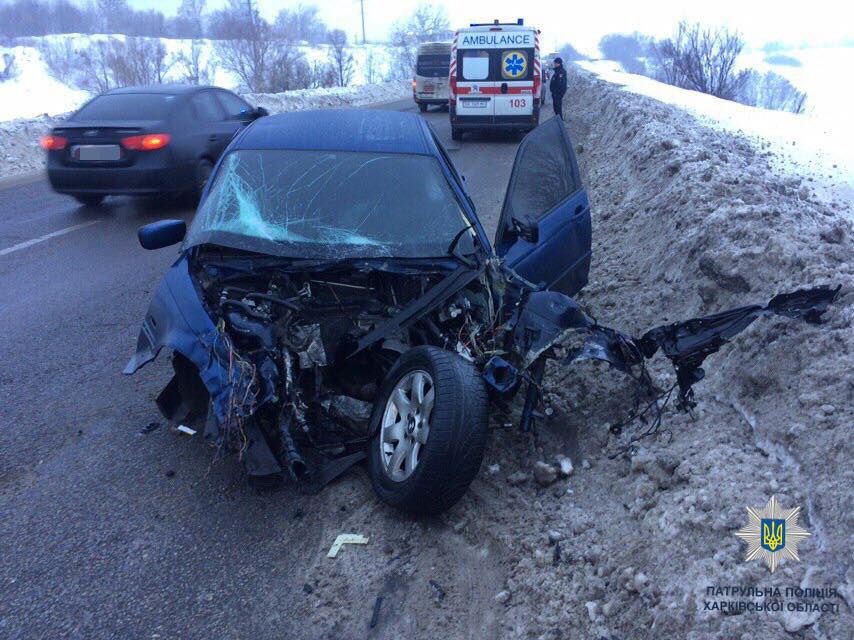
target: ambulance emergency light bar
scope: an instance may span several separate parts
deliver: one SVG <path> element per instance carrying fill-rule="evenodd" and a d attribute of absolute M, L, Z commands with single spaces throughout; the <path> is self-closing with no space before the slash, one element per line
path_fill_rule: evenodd
<path fill-rule="evenodd" d="M 524 25 L 524 19 L 520 18 L 514 23 L 500 23 L 498 19 L 495 19 L 493 23 L 471 23 L 469 27 L 490 26 L 511 26 L 516 25 L 520 26 Z"/>

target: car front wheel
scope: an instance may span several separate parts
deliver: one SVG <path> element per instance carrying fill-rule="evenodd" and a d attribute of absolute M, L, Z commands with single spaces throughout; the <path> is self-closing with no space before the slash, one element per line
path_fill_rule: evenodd
<path fill-rule="evenodd" d="M 416 514 L 436 514 L 448 509 L 460 499 L 476 475 L 483 459 L 488 433 L 488 399 L 483 381 L 472 364 L 456 355 L 434 347 L 421 346 L 404 353 L 388 374 L 381 388 L 372 418 L 372 425 L 376 433 L 370 445 L 368 464 L 372 485 L 379 498 L 391 506 Z"/>

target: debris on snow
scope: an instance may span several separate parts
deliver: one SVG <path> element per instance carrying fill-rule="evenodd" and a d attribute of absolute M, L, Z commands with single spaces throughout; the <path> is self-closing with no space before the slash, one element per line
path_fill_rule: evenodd
<path fill-rule="evenodd" d="M 355 544 L 366 545 L 369 541 L 368 537 L 358 534 L 339 534 L 327 553 L 327 558 L 335 558 L 338 554 L 338 553 L 345 544 Z"/>
<path fill-rule="evenodd" d="M 534 464 L 533 470 L 535 481 L 541 486 L 547 486 L 553 483 L 557 478 L 557 469 L 549 463 L 538 461 Z"/>

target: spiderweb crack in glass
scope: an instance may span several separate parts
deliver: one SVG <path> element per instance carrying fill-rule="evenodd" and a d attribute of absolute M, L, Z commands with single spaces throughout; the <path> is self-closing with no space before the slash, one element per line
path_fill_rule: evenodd
<path fill-rule="evenodd" d="M 468 225 L 460 205 L 434 158 L 416 155 L 290 150 L 237 150 L 228 155 L 215 178 L 208 196 L 200 208 L 188 235 L 187 246 L 208 243 L 291 257 L 332 258 L 369 257 L 443 257 L 449 243 L 460 230 Z"/>

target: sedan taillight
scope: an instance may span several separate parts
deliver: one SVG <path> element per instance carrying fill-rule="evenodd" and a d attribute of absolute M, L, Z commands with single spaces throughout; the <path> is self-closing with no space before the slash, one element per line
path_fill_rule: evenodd
<path fill-rule="evenodd" d="M 51 135 L 45 135 L 40 140 L 40 146 L 44 149 L 49 151 L 54 150 L 61 150 L 65 148 L 67 144 L 67 138 L 61 136 Z"/>
<path fill-rule="evenodd" d="M 156 150 L 165 147 L 169 142 L 172 137 L 168 134 L 150 134 L 126 137 L 121 140 L 122 145 L 129 150 L 136 150 L 147 151 Z"/>

